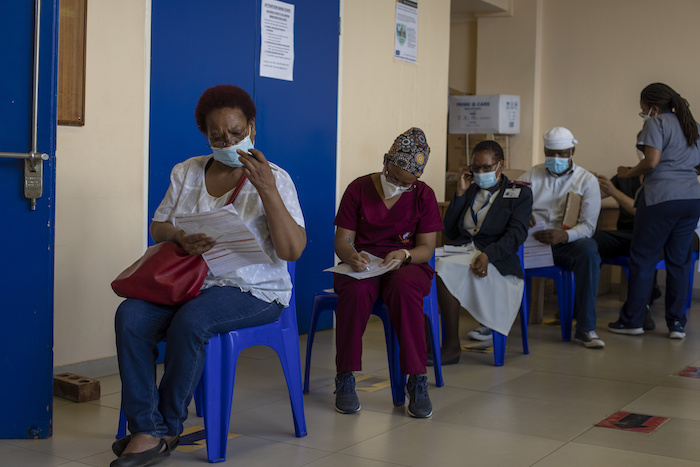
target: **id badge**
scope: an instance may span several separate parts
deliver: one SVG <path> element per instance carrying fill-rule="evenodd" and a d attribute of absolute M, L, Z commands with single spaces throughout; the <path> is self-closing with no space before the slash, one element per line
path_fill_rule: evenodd
<path fill-rule="evenodd" d="M 504 198 L 519 198 L 521 192 L 521 188 L 506 188 L 504 192 Z"/>

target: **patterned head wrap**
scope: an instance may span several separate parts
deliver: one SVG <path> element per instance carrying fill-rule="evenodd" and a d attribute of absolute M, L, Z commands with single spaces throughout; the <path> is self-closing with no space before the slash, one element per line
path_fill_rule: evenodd
<path fill-rule="evenodd" d="M 424 132 L 420 128 L 413 127 L 398 136 L 385 156 L 384 161 L 392 164 L 418 177 L 421 176 L 426 165 L 430 151 Z"/>

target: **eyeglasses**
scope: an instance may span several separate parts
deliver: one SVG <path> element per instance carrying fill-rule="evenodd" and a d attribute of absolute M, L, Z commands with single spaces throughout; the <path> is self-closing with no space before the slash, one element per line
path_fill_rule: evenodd
<path fill-rule="evenodd" d="M 390 175 L 388 171 L 388 168 L 385 168 L 384 173 L 386 179 L 392 184 L 399 187 L 404 188 L 410 188 L 406 191 L 412 191 L 415 187 L 415 182 L 409 183 L 405 183 L 398 180 Z"/>
<path fill-rule="evenodd" d="M 208 139 L 207 147 L 212 148 L 222 148 L 235 145 L 237 144 L 250 134 L 250 128 L 245 129 L 240 131 L 228 131 L 229 136 L 220 136 L 222 137 Z"/>
<path fill-rule="evenodd" d="M 480 166 L 470 165 L 469 168 L 472 173 L 478 173 L 489 172 L 501 161 L 496 161 L 496 162 L 490 165 Z"/>
<path fill-rule="evenodd" d="M 651 117 L 651 113 L 653 109 L 651 107 L 648 112 L 639 112 L 639 116 L 643 118 L 650 117 Z"/>

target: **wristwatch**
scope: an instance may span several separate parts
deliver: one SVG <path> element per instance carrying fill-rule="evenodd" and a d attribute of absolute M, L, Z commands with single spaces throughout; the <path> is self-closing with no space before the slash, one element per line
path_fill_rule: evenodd
<path fill-rule="evenodd" d="M 401 250 L 405 253 L 406 257 L 404 261 L 403 260 L 403 264 L 407 264 L 411 263 L 411 256 L 410 252 L 406 249 Z"/>

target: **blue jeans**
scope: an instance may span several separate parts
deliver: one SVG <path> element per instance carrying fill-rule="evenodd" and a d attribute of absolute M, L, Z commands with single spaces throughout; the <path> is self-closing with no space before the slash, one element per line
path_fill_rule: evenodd
<path fill-rule="evenodd" d="M 183 423 L 187 417 L 187 408 L 203 371 L 205 354 L 205 345 L 214 334 L 273 322 L 280 316 L 283 306 L 275 302 L 269 303 L 258 299 L 234 287 L 212 287 L 202 291 L 200 296 L 179 307 L 160 305 L 135 299 L 126 299 L 117 309 L 115 320 L 116 341 L 122 388 L 122 404 L 131 434 L 146 434 L 158 437 L 179 435 L 183 429 Z M 165 357 L 165 371 L 159 387 L 156 386 L 156 360 L 158 355 L 157 344 L 167 337 Z"/>
<path fill-rule="evenodd" d="M 577 321 L 576 330 L 584 332 L 593 331 L 596 327 L 596 312 L 595 308 L 600 274 L 600 257 L 597 243 L 591 238 L 582 238 L 573 242 L 554 245 L 552 248 L 555 265 L 574 271 L 575 287 L 575 300 L 574 317 Z"/>
<path fill-rule="evenodd" d="M 687 281 L 691 266 L 692 237 L 700 215 L 700 200 L 681 200 L 669 201 L 650 206 L 645 205 L 644 196 L 639 196 L 630 255 L 630 262 L 627 300 L 620 313 L 620 322 L 627 327 L 642 327 L 659 253 L 663 250 L 666 267 L 666 286 L 665 297 L 666 321 L 669 328 L 677 320 L 684 327 L 686 323 L 685 306 L 688 285 Z"/>

